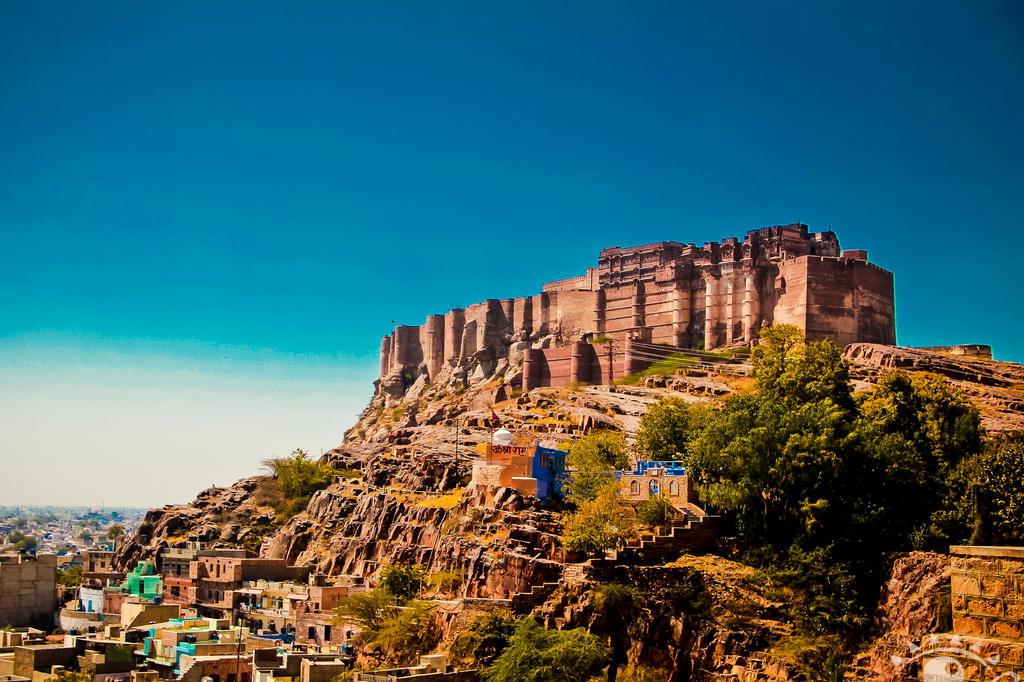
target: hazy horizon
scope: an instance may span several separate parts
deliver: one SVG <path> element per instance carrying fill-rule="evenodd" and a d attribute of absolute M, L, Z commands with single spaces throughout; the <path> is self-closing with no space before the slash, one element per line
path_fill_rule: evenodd
<path fill-rule="evenodd" d="M 543 282 L 583 273 L 603 247 L 660 241 L 715 242 L 757 227 L 796 222 L 836 231 L 844 248 L 869 250 L 871 261 L 895 273 L 897 338 L 902 345 L 991 343 L 998 359 L 1024 361 L 1018 322 L 1024 312 L 1012 259 L 1024 232 L 1024 39 L 1024 9 L 1015 2 L 715 6 L 521 3 L 470 8 L 441 2 L 425 6 L 191 3 L 173 5 L 53 3 L 0 5 L 0 235 L 0 462 L 0 504 L 157 505 L 188 502 L 202 489 L 260 473 L 260 461 L 301 448 L 315 455 L 336 445 L 372 395 L 380 337 L 392 327 L 482 300 L 536 294 Z"/>

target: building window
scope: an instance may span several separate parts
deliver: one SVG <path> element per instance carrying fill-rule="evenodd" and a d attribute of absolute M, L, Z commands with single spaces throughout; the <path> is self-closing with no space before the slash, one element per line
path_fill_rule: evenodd
<path fill-rule="evenodd" d="M 630 493 L 633 495 L 639 495 L 640 491 L 640 486 L 638 481 L 632 480 L 630 484 Z"/>
<path fill-rule="evenodd" d="M 669 494 L 672 496 L 677 496 L 679 493 L 679 485 L 677 481 L 671 481 L 669 487 Z"/>
<path fill-rule="evenodd" d="M 331 625 L 327 624 L 324 627 L 324 641 L 329 643 L 331 636 Z"/>
<path fill-rule="evenodd" d="M 307 639 L 311 641 L 316 641 L 316 630 L 314 626 L 309 626 L 307 630 Z"/>
<path fill-rule="evenodd" d="M 659 485 L 657 479 L 652 478 L 649 482 L 649 490 L 651 494 L 656 495 L 659 493 Z"/>

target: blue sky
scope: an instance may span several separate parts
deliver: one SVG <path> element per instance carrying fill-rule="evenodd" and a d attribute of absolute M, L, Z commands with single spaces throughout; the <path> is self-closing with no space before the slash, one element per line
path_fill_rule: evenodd
<path fill-rule="evenodd" d="M 752 227 L 798 221 L 837 231 L 844 248 L 868 248 L 873 261 L 895 272 L 899 342 L 906 345 L 990 342 L 999 358 L 1024 362 L 1017 257 L 1024 229 L 1024 10 L 1018 2 L 720 3 L 338 3 L 3 3 L 0 10 L 0 401 L 7 423 L 0 433 L 0 458 L 15 464 L 0 481 L 0 502 L 154 504 L 189 499 L 200 488 L 256 472 L 259 460 L 300 446 L 314 452 L 333 446 L 371 394 L 379 338 L 393 319 L 406 323 L 481 299 L 534 293 L 543 281 L 576 274 L 595 262 L 599 248 L 667 239 L 700 242 L 741 234 Z M 160 488 L 104 485 L 107 467 L 145 468 L 144 462 L 165 472 Z M 70 474 L 61 482 L 37 477 L 44 460 Z"/>

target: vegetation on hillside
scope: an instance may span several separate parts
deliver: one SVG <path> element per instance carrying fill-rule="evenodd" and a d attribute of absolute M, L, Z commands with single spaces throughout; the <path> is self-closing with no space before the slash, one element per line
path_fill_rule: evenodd
<path fill-rule="evenodd" d="M 585 682 L 602 671 L 611 661 L 611 651 L 599 638 L 581 628 L 561 631 L 545 629 L 530 617 L 523 617 L 517 621 L 516 628 L 503 652 L 496 658 L 493 664 L 484 669 L 482 677 L 488 682 Z"/>
<path fill-rule="evenodd" d="M 864 632 L 888 552 L 916 547 L 940 547 L 964 532 L 970 520 L 963 510 L 973 500 L 969 481 L 979 481 L 981 469 L 1013 471 L 1013 446 L 1004 446 L 999 456 L 982 453 L 978 410 L 940 378 L 895 372 L 861 395 L 854 394 L 840 349 L 829 341 L 807 343 L 795 327 L 781 326 L 764 330 L 761 345 L 752 353 L 756 389 L 727 398 L 717 411 L 667 401 L 654 408 L 641 420 L 640 437 L 646 450 L 663 457 L 679 452 L 698 482 L 703 502 L 734 528 L 747 561 L 764 569 L 782 591 L 801 634 L 811 638 L 830 638 L 830 647 L 848 648 Z M 994 516 L 987 528 L 1004 528 Z M 1001 494 L 1000 502 L 1013 496 L 1009 489 Z"/>
<path fill-rule="evenodd" d="M 595 431 L 573 442 L 566 456 L 566 466 L 574 472 L 567 482 L 566 498 L 572 504 L 595 499 L 601 490 L 614 482 L 613 472 L 628 467 L 629 462 L 625 437 L 621 432 L 611 431 Z"/>
<path fill-rule="evenodd" d="M 263 462 L 264 467 L 271 473 L 271 477 L 257 492 L 256 501 L 274 508 L 279 522 L 283 522 L 301 512 L 307 505 L 313 494 L 327 487 L 336 473 L 330 466 L 310 458 L 308 454 L 300 449 L 295 449 L 290 456 L 268 459 Z"/>

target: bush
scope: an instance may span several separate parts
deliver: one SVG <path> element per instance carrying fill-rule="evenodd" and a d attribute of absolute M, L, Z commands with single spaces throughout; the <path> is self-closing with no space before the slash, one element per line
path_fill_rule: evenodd
<path fill-rule="evenodd" d="M 302 511 L 306 506 L 314 493 L 327 487 L 331 482 L 335 472 L 331 467 L 318 461 L 312 460 L 302 449 L 296 449 L 290 456 L 265 460 L 264 465 L 272 474 L 279 496 L 272 493 L 262 492 L 260 498 L 272 503 L 277 513 L 278 521 L 282 522 Z"/>
<path fill-rule="evenodd" d="M 369 643 L 382 651 L 386 661 L 399 665 L 404 665 L 414 662 L 422 655 L 432 650 L 440 640 L 441 634 L 434 616 L 432 606 L 422 602 L 408 602 L 404 608 L 393 611 L 384 621 Z"/>
<path fill-rule="evenodd" d="M 462 584 L 463 580 L 462 575 L 455 571 L 442 571 L 430 575 L 429 583 L 441 593 L 452 594 L 458 591 Z"/>

